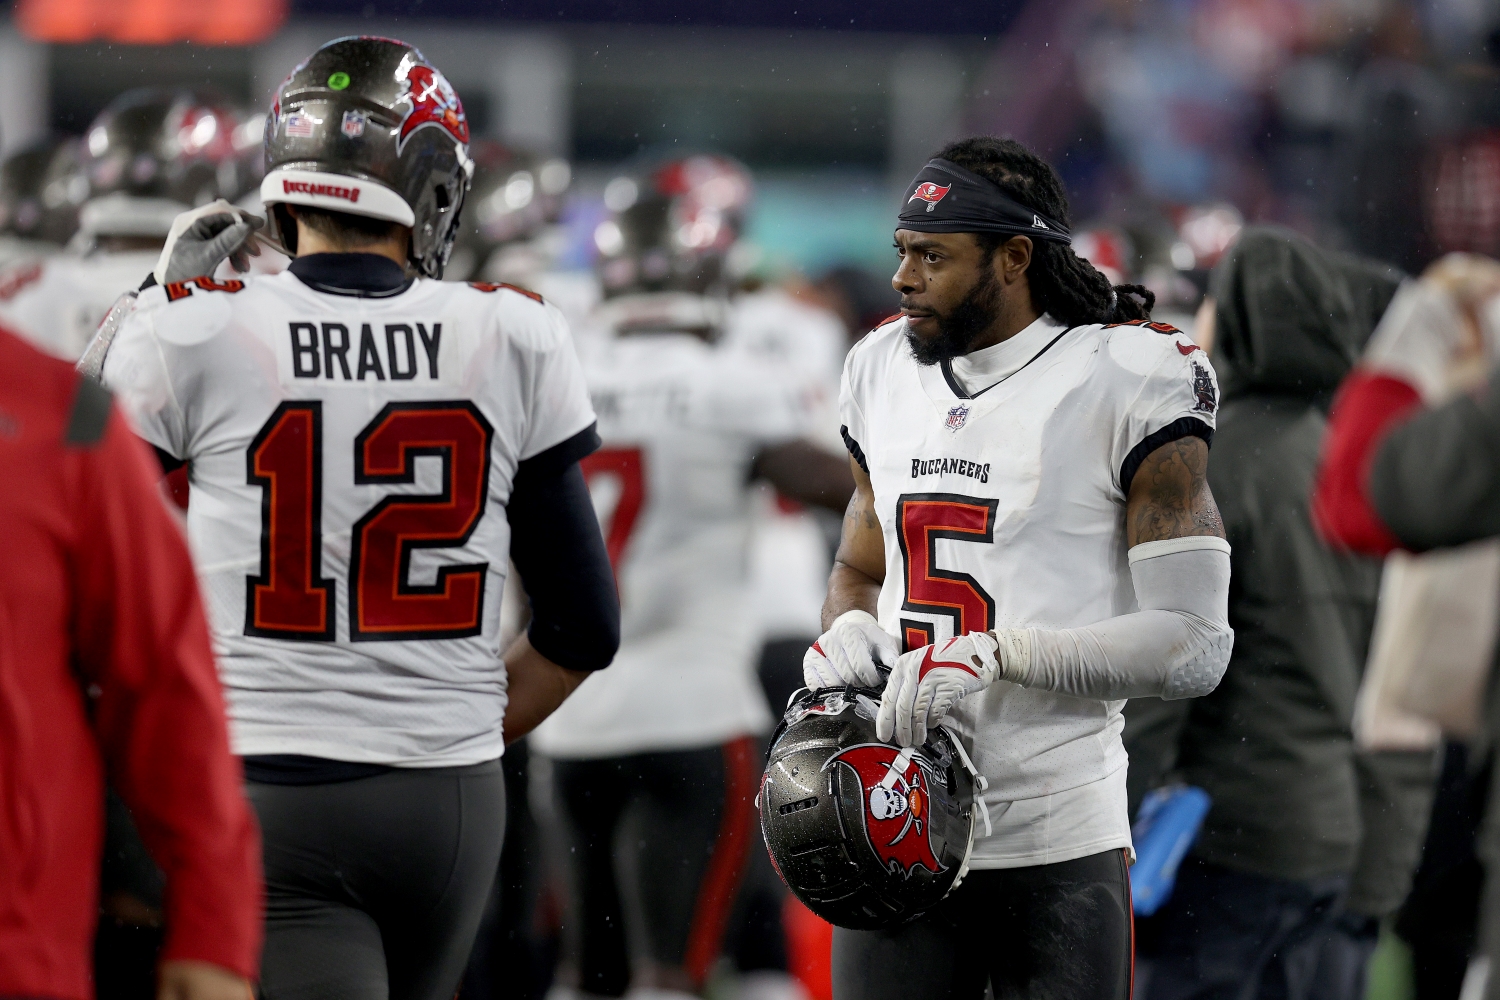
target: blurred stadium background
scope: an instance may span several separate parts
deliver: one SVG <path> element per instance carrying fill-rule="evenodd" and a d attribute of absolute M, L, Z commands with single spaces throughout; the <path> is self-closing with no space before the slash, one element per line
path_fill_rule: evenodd
<path fill-rule="evenodd" d="M 840 290 L 837 305 L 853 331 L 894 310 L 888 280 L 895 201 L 914 171 L 942 142 L 974 131 L 1014 136 L 1054 162 L 1068 183 L 1080 250 L 1117 279 L 1142 280 L 1159 295 L 1158 317 L 1189 328 L 1211 267 L 1245 222 L 1282 223 L 1331 248 L 1354 249 L 1415 272 L 1445 251 L 1500 252 L 1500 2 L 1489 0 L 966 0 L 951 3 L 839 0 L 257 0 L 241 5 L 185 0 L 14 0 L 0 17 L 0 152 L 6 156 L 81 135 L 107 102 L 133 87 L 165 85 L 212 88 L 239 105 L 263 109 L 290 68 L 328 38 L 352 34 L 394 35 L 420 47 L 446 73 L 463 99 L 475 137 L 571 165 L 561 262 L 580 271 L 591 267 L 608 184 L 631 159 L 712 150 L 740 158 L 757 178 L 744 272 L 753 281 Z M 1377 955 L 1371 997 L 1408 996 L 1403 951 L 1389 940 Z M 42 195 L 50 205 L 87 195 L 61 175 Z"/>
<path fill-rule="evenodd" d="M 1095 261 L 1144 278 L 1179 311 L 1191 309 L 1202 274 L 1242 220 L 1283 222 L 1331 246 L 1356 247 L 1412 270 L 1446 249 L 1495 252 L 1500 238 L 1500 106 L 1496 93 L 1500 8 L 1488 0 L 1005 0 L 949 3 L 636 0 L 264 0 L 242 6 L 158 0 L 16 0 L 0 41 L 0 142 L 8 155 L 53 134 L 79 134 L 109 99 L 130 87 L 153 84 L 210 85 L 232 99 L 262 108 L 290 66 L 327 38 L 349 33 L 391 33 L 417 44 L 448 73 L 464 100 L 477 136 L 573 161 L 574 261 L 586 266 L 602 188 L 614 166 L 636 154 L 696 149 L 730 152 L 755 170 L 759 187 L 750 228 L 762 276 L 818 275 L 844 264 L 880 275 L 886 267 L 893 193 L 940 142 L 969 130 L 1013 135 L 1054 160 L 1069 183 L 1077 223 L 1105 230 Z"/>

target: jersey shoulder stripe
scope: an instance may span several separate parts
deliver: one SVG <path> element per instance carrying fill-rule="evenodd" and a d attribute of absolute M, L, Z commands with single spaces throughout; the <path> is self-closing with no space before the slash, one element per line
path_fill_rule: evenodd
<path fill-rule="evenodd" d="M 1103 324 L 1105 329 L 1112 329 L 1122 327 L 1138 327 L 1169 335 L 1182 334 L 1181 330 L 1170 324 L 1146 319 L 1138 319 L 1114 323 Z"/>
<path fill-rule="evenodd" d="M 218 281 L 209 276 L 201 276 L 167 284 L 163 288 L 168 302 L 176 302 L 191 296 L 195 289 L 206 292 L 220 292 L 233 294 L 242 291 L 246 286 L 244 281 L 238 280 Z"/>
<path fill-rule="evenodd" d="M 481 292 L 490 293 L 506 290 L 519 294 L 539 304 L 545 304 L 543 296 L 536 292 L 516 285 L 504 282 L 468 282 L 469 286 Z"/>
<path fill-rule="evenodd" d="M 1142 374 L 1164 365 L 1186 368 L 1189 364 L 1209 365 L 1206 353 L 1184 332 L 1169 324 L 1144 321 L 1134 321 L 1127 323 L 1103 324 L 1096 327 L 1113 356 L 1127 368 Z"/>
<path fill-rule="evenodd" d="M 1128 495 L 1136 474 L 1148 456 L 1162 446 L 1185 437 L 1199 437 L 1211 448 L 1215 430 L 1206 420 L 1195 417 L 1183 416 L 1171 422 L 1144 438 L 1133 447 L 1124 460 L 1119 471 L 1120 490 Z"/>

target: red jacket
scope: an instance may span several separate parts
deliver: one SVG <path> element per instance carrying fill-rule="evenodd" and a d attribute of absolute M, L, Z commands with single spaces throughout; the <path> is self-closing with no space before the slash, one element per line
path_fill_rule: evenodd
<path fill-rule="evenodd" d="M 1339 388 L 1333 402 L 1311 506 L 1314 524 L 1326 542 L 1340 549 L 1383 556 L 1401 545 L 1377 511 L 1369 489 L 1371 469 L 1380 445 L 1394 428 L 1420 408 L 1419 392 L 1412 385 L 1389 374 L 1356 368 Z"/>
<path fill-rule="evenodd" d="M 196 581 L 181 529 L 163 501 L 156 464 L 101 388 L 0 330 L 0 995 L 91 999 L 91 944 L 97 920 L 105 771 L 133 811 L 142 837 L 166 875 L 164 959 L 197 959 L 253 977 L 260 950 L 262 895 L 258 834 L 229 745 L 223 703 Z"/>

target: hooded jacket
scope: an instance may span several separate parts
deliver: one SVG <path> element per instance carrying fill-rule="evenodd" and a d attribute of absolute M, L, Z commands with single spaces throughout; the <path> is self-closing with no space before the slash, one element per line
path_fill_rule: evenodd
<path fill-rule="evenodd" d="M 1371 634 L 1380 573 L 1379 560 L 1333 553 L 1319 540 L 1309 517 L 1309 498 L 1333 392 L 1358 356 L 1402 278 L 1398 271 L 1359 258 L 1320 250 L 1292 232 L 1269 227 L 1249 227 L 1211 275 L 1209 291 L 1216 303 L 1214 358 L 1223 398 L 1208 476 L 1233 551 L 1229 617 L 1237 638 L 1225 679 L 1210 696 L 1177 705 L 1134 701 L 1127 710 L 1127 742 L 1137 791 L 1172 771 L 1212 795 L 1213 805 L 1194 850 L 1197 857 L 1232 869 L 1286 880 L 1353 874 L 1350 908 L 1372 916 L 1391 911 L 1404 896 L 1425 828 L 1433 771 L 1431 755 L 1357 755 L 1350 732 L 1353 708 Z"/>

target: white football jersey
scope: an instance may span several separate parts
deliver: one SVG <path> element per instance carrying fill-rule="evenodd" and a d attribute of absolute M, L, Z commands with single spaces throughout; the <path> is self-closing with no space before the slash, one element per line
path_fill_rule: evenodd
<path fill-rule="evenodd" d="M 63 246 L 43 240 L 25 238 L 9 235 L 0 235 L 0 267 L 7 268 L 15 264 L 44 259 L 63 253 Z"/>
<path fill-rule="evenodd" d="M 1124 518 L 1129 480 L 1145 455 L 1167 441 L 1190 434 L 1211 438 L 1218 388 L 1208 359 L 1187 336 L 1164 324 L 1063 327 L 1044 316 L 1008 341 L 944 365 L 920 366 L 909 351 L 904 318 L 878 328 L 851 350 L 846 365 L 840 405 L 850 449 L 869 471 L 886 548 L 886 575 L 879 599 L 879 620 L 910 649 L 970 631 L 1029 626 L 1054 629 L 1084 626 L 1138 610 L 1128 567 Z M 997 817 L 1013 802 L 1063 793 L 1108 778 L 1127 763 L 1121 738 L 1123 703 L 1083 699 L 999 682 L 960 703 L 951 717 L 971 744 L 974 763 L 989 782 L 986 800 Z M 979 841 L 975 845 L 975 865 L 1015 856 L 1004 843 Z M 1106 796 L 1123 815 L 1124 796 Z M 1128 821 L 1117 817 L 1128 844 Z"/>
<path fill-rule="evenodd" d="M 581 371 L 560 313 L 531 296 L 505 287 L 418 280 L 382 296 L 319 292 L 289 272 L 229 283 L 200 279 L 146 290 L 106 356 L 104 381 L 120 393 L 144 438 L 190 464 L 189 531 L 211 617 L 237 754 L 290 754 L 417 767 L 463 765 L 500 757 L 507 681 L 497 632 L 511 536 L 505 511 L 518 463 L 585 432 L 594 421 Z"/>
<path fill-rule="evenodd" d="M 84 255 L 63 253 L 40 259 L 18 262 L 0 274 L 0 323 L 49 353 L 70 361 L 76 361 L 119 296 L 140 286 L 158 262 L 159 251 L 97 252 Z"/>
<path fill-rule="evenodd" d="M 687 334 L 635 334 L 602 340 L 584 359 L 604 447 L 583 462 L 619 585 L 622 610 L 622 644 L 610 668 L 585 682 L 533 735 L 533 747 L 553 757 L 594 757 L 711 745 L 766 729 L 771 719 L 755 674 L 761 628 L 750 604 L 748 554 L 751 537 L 751 465 L 761 447 L 805 436 L 807 420 L 794 387 L 773 367 L 759 365 Z"/>
<path fill-rule="evenodd" d="M 848 343 L 844 324 L 830 311 L 802 302 L 780 289 L 770 288 L 734 297 L 728 311 L 723 346 L 765 364 L 780 367 L 786 380 L 797 386 L 809 415 L 809 439 L 835 454 L 842 454 L 837 406 L 839 380 Z M 821 632 L 821 609 L 832 558 L 830 543 L 815 514 L 763 497 L 756 505 L 756 528 L 751 556 L 753 603 L 768 639 L 814 638 Z"/>
<path fill-rule="evenodd" d="M 784 366 L 788 375 L 808 397 L 804 403 L 817 421 L 818 441 L 838 449 L 837 392 L 848 341 L 844 324 L 830 311 L 799 301 L 780 289 L 767 289 L 734 297 L 730 304 L 721 345 L 728 350 L 742 352 L 765 363 Z"/>

